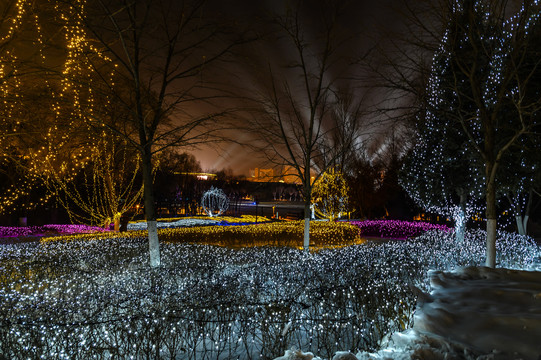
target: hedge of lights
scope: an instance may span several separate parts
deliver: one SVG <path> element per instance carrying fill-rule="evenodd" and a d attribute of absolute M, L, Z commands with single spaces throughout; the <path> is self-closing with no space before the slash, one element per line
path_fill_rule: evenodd
<path fill-rule="evenodd" d="M 91 233 L 108 231 L 100 227 L 83 225 L 57 225 L 51 224 L 49 225 L 21 227 L 0 227 L 0 238 L 5 237 L 39 236 L 50 233 L 57 234 L 70 234 Z"/>
<path fill-rule="evenodd" d="M 162 244 L 162 267 L 149 269 L 147 239 L 131 237 L 28 243 L 0 247 L 0 354 L 9 359 L 135 359 L 148 358 L 193 359 L 274 359 L 293 347 L 331 359 L 335 351 L 374 351 L 386 334 L 410 327 L 416 300 L 409 287 L 415 285 L 426 291 L 428 287 L 427 276 L 428 269 L 449 269 L 457 266 L 484 265 L 484 231 L 468 232 L 463 243 L 456 243 L 453 232 L 431 231 L 409 241 L 393 241 L 375 245 L 360 245 L 310 252 L 281 247 L 248 248 L 237 250 L 214 246 L 167 243 Z M 500 232 L 497 243 L 499 266 L 522 269 L 538 269 L 541 256 L 538 246 L 529 238 Z"/>
<path fill-rule="evenodd" d="M 100 232 L 107 232 L 111 230 L 96 226 L 72 224 L 65 225 L 63 224 L 47 224 L 49 225 L 37 226 L 13 227 L 6 227 L 0 226 L 0 238 L 17 237 L 40 236 L 50 234 L 70 235 L 71 234 L 84 234 Z M 175 226 L 183 226 L 182 222 L 186 223 L 186 220 L 194 220 L 194 225 L 199 225 L 202 223 L 208 223 L 208 225 L 221 224 L 221 225 L 236 224 L 244 224 L 268 222 L 271 221 L 267 217 L 248 215 L 243 215 L 239 217 L 225 216 L 217 217 L 210 221 L 208 217 L 198 217 L 166 218 L 158 220 L 158 224 L 168 223 L 175 224 Z M 130 222 L 130 224 L 137 224 L 142 223 L 146 224 L 145 220 Z"/>
<path fill-rule="evenodd" d="M 350 223 L 360 228 L 361 236 L 365 236 L 385 238 L 396 239 L 404 239 L 421 235 L 425 232 L 430 230 L 451 231 L 451 229 L 445 225 L 434 224 L 423 222 L 413 222 L 397 220 L 366 220 L 364 221 L 351 221 Z"/>
<path fill-rule="evenodd" d="M 210 220 L 206 217 L 174 218 L 160 219 L 158 223 L 160 239 L 164 241 L 190 243 L 197 243 L 232 246 L 244 246 L 265 245 L 302 247 L 302 236 L 303 226 L 302 221 L 280 222 L 272 222 L 266 218 L 247 215 L 240 217 L 221 216 Z M 349 245 L 362 242 L 359 236 L 404 239 L 417 236 L 429 230 L 451 231 L 447 226 L 420 222 L 412 222 L 393 220 L 365 220 L 367 221 L 337 222 L 313 222 L 311 229 L 311 244 L 317 247 Z M 37 227 L 0 227 L 0 237 L 17 236 L 30 236 L 57 233 L 77 236 L 59 236 L 46 238 L 44 241 L 70 240 L 83 238 L 88 239 L 101 238 L 134 237 L 145 237 L 147 233 L 143 230 L 133 230 L 126 233 L 110 233 L 102 228 L 82 225 L 46 225 Z M 140 221 L 133 224 L 141 224 L 140 228 L 145 229 L 145 222 Z M 222 226 L 205 226 L 201 225 L 224 225 Z M 257 222 L 258 224 L 248 225 Z"/>
<path fill-rule="evenodd" d="M 263 245 L 301 247 L 303 243 L 303 237 L 304 225 L 302 221 L 291 221 L 287 222 L 273 222 L 249 225 L 211 226 L 186 227 L 174 228 L 158 228 L 158 235 L 161 241 L 179 243 L 194 243 L 237 247 L 244 246 L 259 246 Z M 315 222 L 311 224 L 310 237 L 311 245 L 318 247 L 340 246 L 361 243 L 358 227 L 347 223 L 323 222 Z M 119 233 L 88 234 L 73 236 L 48 237 L 42 241 L 70 241 L 84 239 L 90 240 L 97 239 L 122 238 L 138 238 L 148 236 L 144 230 Z"/>

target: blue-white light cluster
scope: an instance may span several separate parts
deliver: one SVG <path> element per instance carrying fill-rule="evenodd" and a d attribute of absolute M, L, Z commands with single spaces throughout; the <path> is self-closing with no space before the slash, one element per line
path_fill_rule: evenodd
<path fill-rule="evenodd" d="M 408 286 L 415 285 L 428 291 L 427 275 L 428 269 L 443 269 L 484 263 L 485 232 L 481 231 L 467 233 L 463 243 L 456 244 L 453 232 L 435 230 L 411 240 L 359 245 L 310 253 L 294 249 L 262 247 L 237 250 L 206 245 L 162 244 L 162 266 L 154 269 L 148 266 L 147 239 L 78 240 L 66 242 L 31 243 L 0 246 L 0 353 L 11 359 L 105 359 L 118 358 L 225 359 L 276 358 L 293 346 L 329 358 L 338 350 L 375 350 L 384 335 L 410 326 L 416 299 Z M 530 238 L 502 233 L 497 241 L 499 266 L 518 268 L 534 268 L 541 255 L 539 248 Z"/>

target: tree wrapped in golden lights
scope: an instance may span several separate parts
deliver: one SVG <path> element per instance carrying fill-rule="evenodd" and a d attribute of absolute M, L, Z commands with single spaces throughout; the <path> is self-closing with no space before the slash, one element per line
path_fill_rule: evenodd
<path fill-rule="evenodd" d="M 2 185 L 0 189 L 0 213 L 6 213 L 13 210 L 16 206 L 23 211 L 28 204 L 20 204 L 20 200 L 28 196 L 33 186 L 38 183 L 36 174 L 25 175 L 16 165 L 20 163 L 28 163 L 29 157 L 23 151 L 19 151 L 20 136 L 27 132 L 19 112 L 24 109 L 22 101 L 21 90 L 23 86 L 21 82 L 25 75 L 30 72 L 28 64 L 36 55 L 36 51 L 32 50 L 21 51 L 21 40 L 27 41 L 32 37 L 39 44 L 39 27 L 36 23 L 33 11 L 33 2 L 26 0 L 8 0 L 0 2 L 0 96 L 1 100 L 0 105 L 0 173 Z"/>
<path fill-rule="evenodd" d="M 104 131 L 102 138 L 98 140 L 92 151 L 87 165 L 79 171 L 74 180 L 53 173 L 49 183 L 53 190 L 59 193 L 58 199 L 67 211 L 73 223 L 85 223 L 93 225 L 102 225 L 107 228 L 113 222 L 115 231 L 119 231 L 120 219 L 123 214 L 130 212 L 141 199 L 143 188 L 140 180 L 137 176 L 139 172 L 139 161 L 137 157 L 133 158 L 130 149 L 121 140 Z"/>
<path fill-rule="evenodd" d="M 207 79 L 205 70 L 228 54 L 233 47 L 244 42 L 246 37 L 239 29 L 238 23 L 227 26 L 223 17 L 212 18 L 213 14 L 205 11 L 206 1 L 169 1 L 157 2 L 145 0 L 135 2 L 126 0 L 105 0 L 97 2 L 72 1 L 66 19 L 74 19 L 73 29 L 84 31 L 89 50 L 81 53 L 81 58 L 93 75 L 91 91 L 102 92 L 125 116 L 123 122 L 113 125 L 104 123 L 103 118 L 90 107 L 80 102 L 76 103 L 80 112 L 96 127 L 105 126 L 124 138 L 140 155 L 142 176 L 144 184 L 143 198 L 149 238 L 150 266 L 155 267 L 160 265 L 160 249 L 156 224 L 157 213 L 153 185 L 153 172 L 155 155 L 168 147 L 189 147 L 208 141 L 210 136 L 225 123 L 220 121 L 228 111 L 222 110 L 213 111 L 211 101 L 223 95 L 216 83 L 210 85 L 211 76 Z M 77 21 L 84 25 L 80 27 Z"/>
<path fill-rule="evenodd" d="M 315 214 L 319 217 L 325 218 L 332 221 L 339 218 L 348 211 L 348 195 L 349 189 L 346 181 L 342 173 L 331 168 L 321 175 L 315 183 L 314 183 L 312 191 L 312 203 Z"/>

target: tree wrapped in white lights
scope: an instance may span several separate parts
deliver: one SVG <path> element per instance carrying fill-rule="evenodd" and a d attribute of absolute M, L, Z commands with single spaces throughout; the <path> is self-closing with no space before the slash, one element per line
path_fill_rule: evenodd
<path fill-rule="evenodd" d="M 477 177 L 483 179 L 484 196 L 486 200 L 487 248 L 486 265 L 494 268 L 496 255 L 497 195 L 502 186 L 501 179 L 502 169 L 512 170 L 521 159 L 510 159 L 510 155 L 519 153 L 511 149 L 526 146 L 521 141 L 538 126 L 539 97 L 534 79 L 539 76 L 540 68 L 538 57 L 532 62 L 529 54 L 536 43 L 531 31 L 538 28 L 540 8 L 539 1 L 527 1 L 516 15 L 506 21 L 508 10 L 505 3 L 496 0 L 449 1 L 449 14 L 446 32 L 441 44 L 441 49 L 434 61 L 435 68 L 444 59 L 442 69 L 432 72 L 431 85 L 438 84 L 433 93 L 444 112 L 445 129 L 456 129 L 466 144 L 464 149 L 473 157 L 471 171 L 478 173 Z M 444 131 L 440 133 L 442 141 L 453 138 Z M 465 173 L 454 173 L 455 178 Z"/>
<path fill-rule="evenodd" d="M 316 181 L 313 186 L 312 193 L 312 202 L 315 213 L 317 216 L 328 219 L 332 221 L 340 217 L 343 213 L 347 212 L 348 204 L 348 194 L 349 190 L 345 179 L 340 171 L 336 171 L 331 168 L 321 175 Z"/>
<path fill-rule="evenodd" d="M 417 143 L 406 159 L 401 175 L 401 184 L 415 202 L 427 212 L 439 214 L 451 218 L 455 224 L 455 229 L 457 241 L 463 241 L 466 222 L 474 208 L 474 202 L 482 197 L 483 178 L 479 174 L 479 166 L 472 154 L 472 150 L 465 138 L 459 124 L 454 121 L 451 113 L 457 106 L 457 101 L 450 89 L 446 88 L 446 84 L 453 76 L 448 59 L 449 55 L 444 43 L 434 57 L 431 76 L 427 89 L 429 96 L 425 105 L 425 111 L 418 115 L 416 123 Z"/>
<path fill-rule="evenodd" d="M 213 217 L 219 216 L 224 213 L 228 209 L 229 205 L 229 200 L 227 196 L 222 189 L 211 187 L 211 189 L 207 191 L 203 194 L 201 202 L 201 206 L 203 210 L 208 216 Z"/>

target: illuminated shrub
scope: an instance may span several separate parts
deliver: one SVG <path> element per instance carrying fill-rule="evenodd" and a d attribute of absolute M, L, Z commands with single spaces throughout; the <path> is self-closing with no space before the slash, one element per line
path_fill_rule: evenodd
<path fill-rule="evenodd" d="M 341 215 L 347 212 L 348 202 L 348 188 L 347 183 L 341 172 L 330 169 L 321 175 L 321 176 L 314 184 L 312 191 L 312 202 L 315 212 L 318 217 L 328 219 L 332 221 L 341 217 Z"/>
<path fill-rule="evenodd" d="M 444 225 L 434 224 L 423 222 L 412 222 L 396 220 L 367 220 L 363 221 L 350 221 L 351 224 L 359 227 L 362 236 L 376 237 L 396 239 L 404 239 L 421 235 L 425 232 L 431 230 L 451 231 L 451 229 Z"/>
<path fill-rule="evenodd" d="M 161 241 L 178 243 L 207 244 L 238 247 L 249 246 L 265 246 L 263 245 L 301 247 L 303 243 L 303 237 L 304 225 L 303 221 L 291 221 L 248 225 L 205 226 L 174 228 L 158 228 L 158 234 Z M 322 247 L 350 245 L 360 241 L 358 227 L 345 222 L 313 222 L 310 232 L 311 242 L 317 247 Z M 56 237 L 44 239 L 44 241 L 66 241 L 84 239 L 107 239 L 119 237 L 128 237 L 132 238 L 147 237 L 146 230 L 139 230 L 119 234 L 111 233 L 100 235 L 96 234 Z"/>

